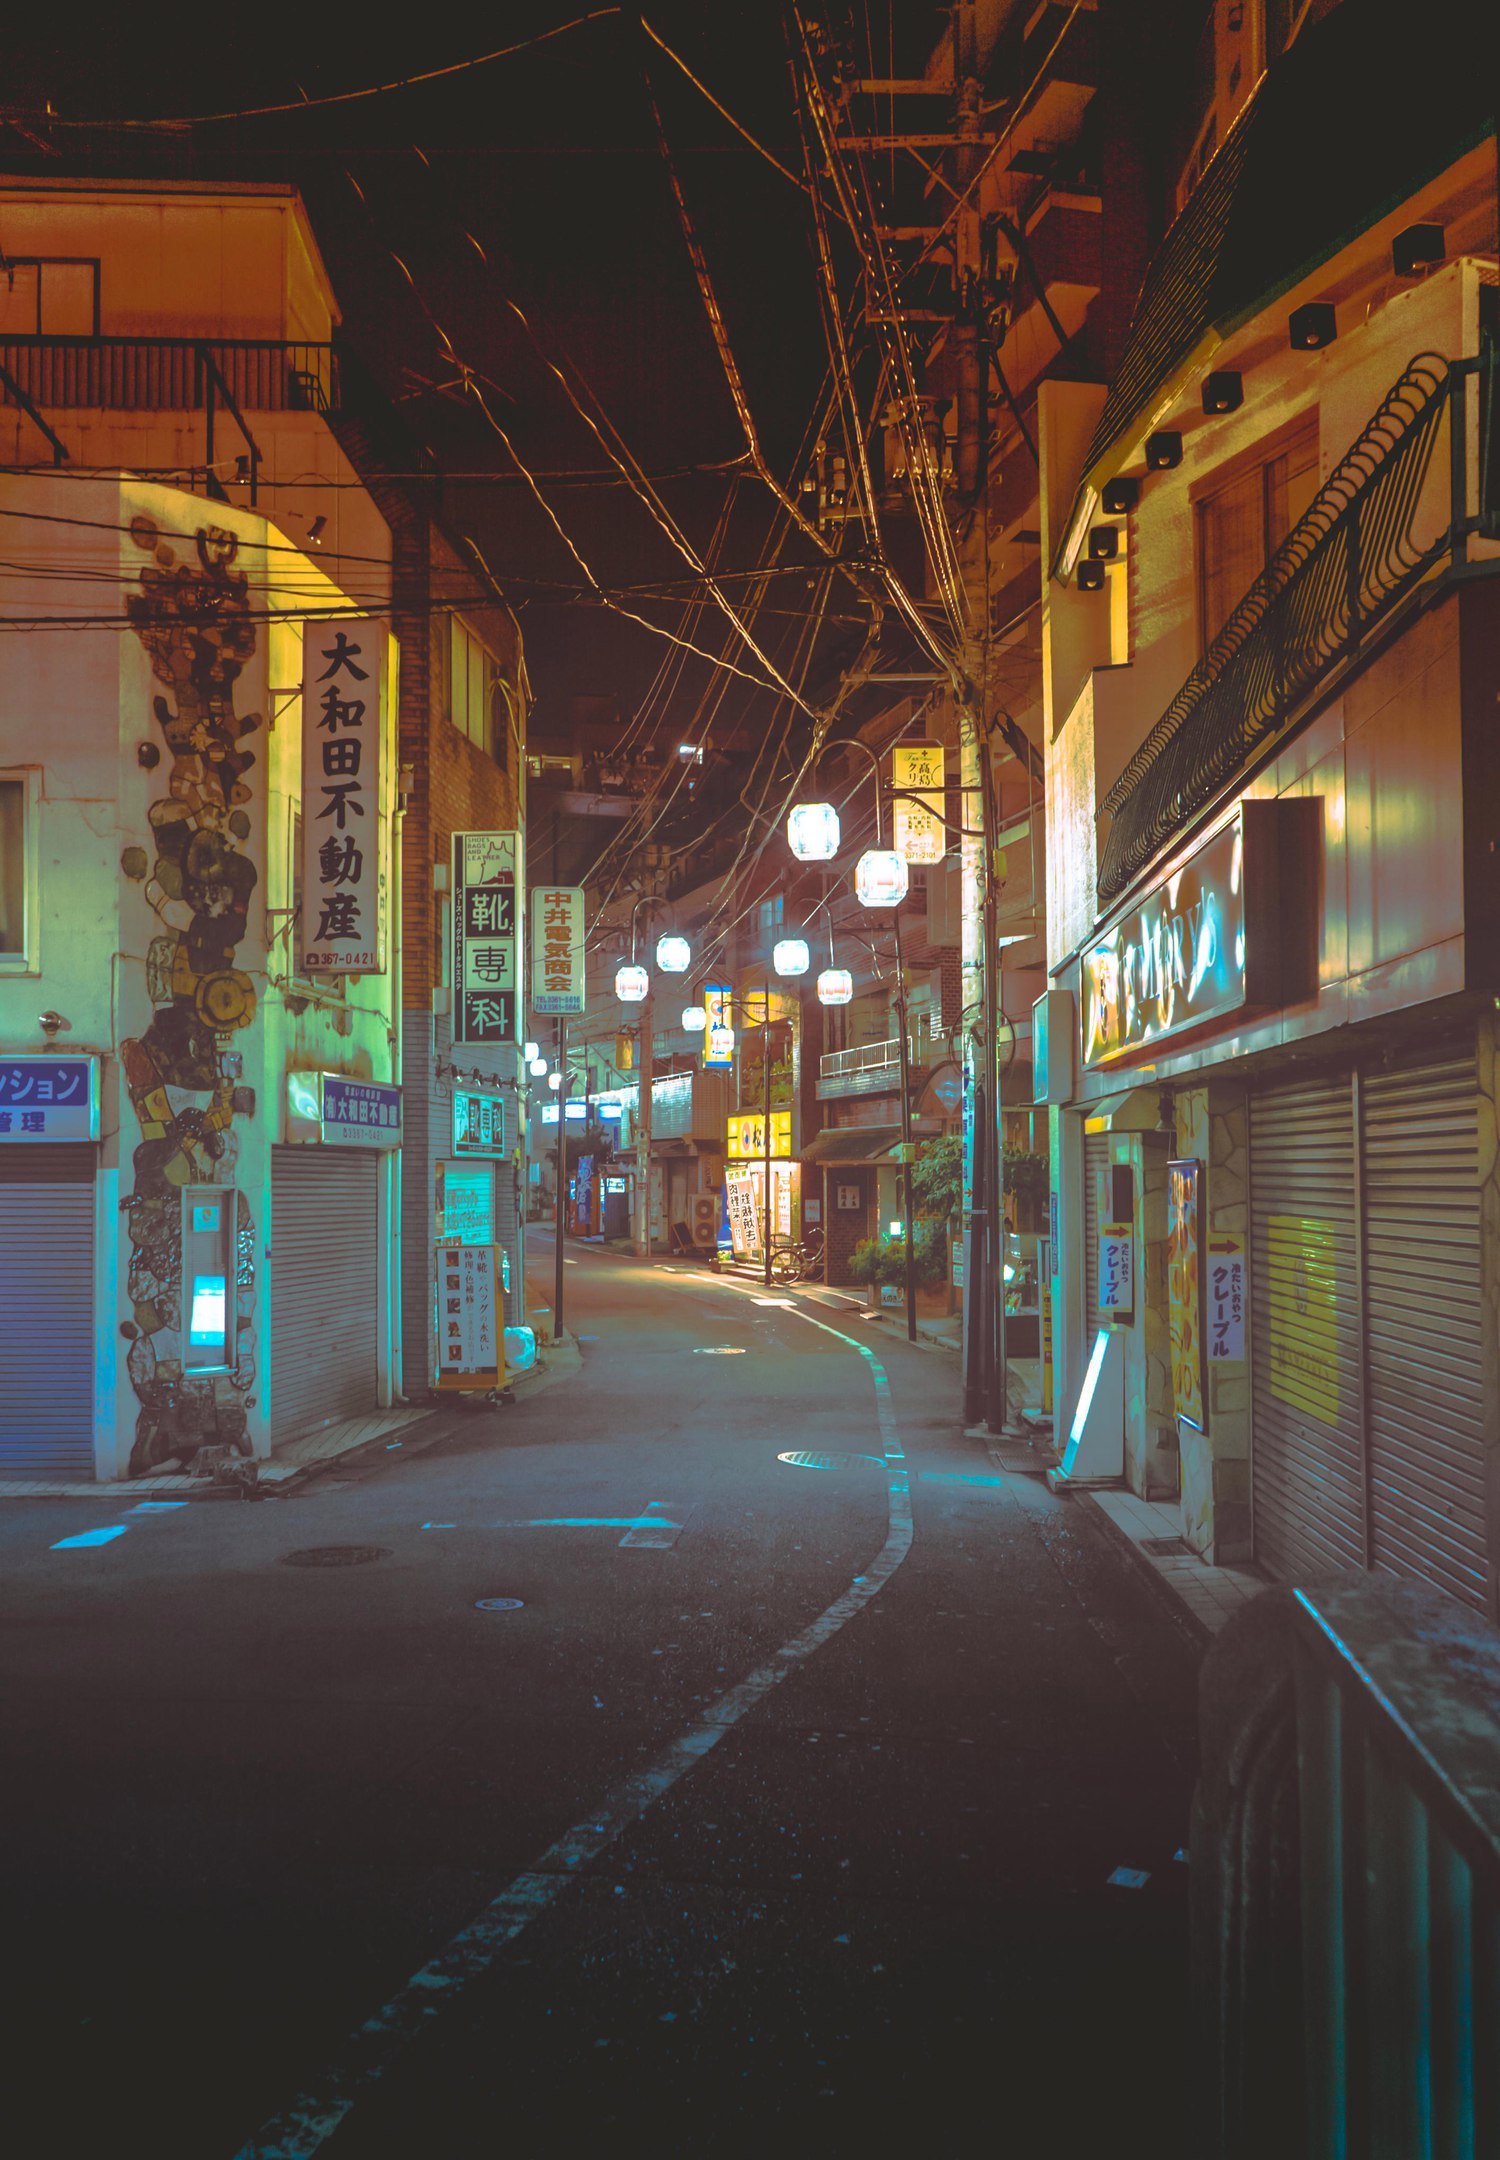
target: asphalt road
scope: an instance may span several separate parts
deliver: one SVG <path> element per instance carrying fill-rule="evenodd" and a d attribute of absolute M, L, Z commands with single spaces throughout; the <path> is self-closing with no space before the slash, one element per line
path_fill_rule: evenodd
<path fill-rule="evenodd" d="M 441 2159 L 578 2154 L 592 2143 L 668 2153 L 1187 2154 L 1178 2068 L 1187 2039 L 1185 1826 L 1192 1769 L 1194 1653 L 1077 1511 L 961 1436 L 956 1361 L 810 1300 L 579 1248 L 566 1280 L 582 1372 L 508 1409 L 454 1410 L 284 1498 L 132 1513 L 132 1500 L 0 1504 L 5 2144 L 26 2157 Z M 366 1565 L 286 1566 L 287 1552 L 353 1544 L 381 1549 Z M 123 1523 L 127 1533 L 97 1547 L 54 1549 L 59 1537 Z M 532 1232 L 538 1301 L 550 1304 L 550 1246 Z"/>

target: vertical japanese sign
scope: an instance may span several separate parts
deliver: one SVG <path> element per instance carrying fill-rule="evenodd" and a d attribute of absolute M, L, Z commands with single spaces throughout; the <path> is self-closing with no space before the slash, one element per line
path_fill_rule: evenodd
<path fill-rule="evenodd" d="M 1202 1264 L 1202 1194 L 1201 1165 L 1197 1160 L 1185 1159 L 1168 1163 L 1168 1230 L 1167 1253 L 1172 1390 L 1176 1417 L 1199 1432 L 1206 1430 Z"/>
<path fill-rule="evenodd" d="M 733 1066 L 734 1052 L 733 1007 L 731 987 L 724 985 L 707 985 L 703 992 L 703 1003 L 707 1018 L 702 1059 L 703 1068 L 727 1068 Z"/>
<path fill-rule="evenodd" d="M 1100 1310 L 1123 1319 L 1132 1316 L 1134 1301 L 1134 1254 L 1132 1230 L 1130 1224 L 1111 1224 L 1102 1225 L 1099 1234 L 1099 1277 L 1098 1300 Z"/>
<path fill-rule="evenodd" d="M 300 948 L 303 972 L 384 973 L 382 704 L 381 693 L 387 634 L 383 620 L 363 619 L 304 624 L 302 707 L 302 881 Z"/>
<path fill-rule="evenodd" d="M 1205 1344 L 1210 1366 L 1244 1361 L 1246 1354 L 1247 1271 L 1244 1239 L 1234 1235 L 1213 1235 L 1206 1240 L 1206 1311 Z"/>
<path fill-rule="evenodd" d="M 934 743 L 897 744 L 892 751 L 893 819 L 893 847 L 909 865 L 929 865 L 941 862 L 947 850 L 944 822 L 945 753 L 942 745 Z M 912 800 L 913 790 L 922 799 Z"/>
<path fill-rule="evenodd" d="M 733 1253 L 740 1258 L 760 1247 L 760 1198 L 755 1177 L 750 1174 L 730 1171 L 726 1176 L 725 1189 Z"/>
<path fill-rule="evenodd" d="M 444 1244 L 437 1251 L 437 1318 L 439 1385 L 450 1388 L 488 1388 L 500 1384 L 505 1374 L 503 1329 L 497 1279 L 499 1270 L 496 1247 L 491 1244 Z"/>
<path fill-rule="evenodd" d="M 452 835 L 453 1039 L 455 1044 L 500 1044 L 518 1040 L 518 919 L 522 866 L 522 834 L 513 831 L 463 832 Z"/>
<path fill-rule="evenodd" d="M 585 896 L 582 888 L 537 887 L 531 894 L 532 971 L 531 984 L 531 1011 L 539 1015 L 575 1015 L 584 1012 L 585 997 L 584 922 Z"/>

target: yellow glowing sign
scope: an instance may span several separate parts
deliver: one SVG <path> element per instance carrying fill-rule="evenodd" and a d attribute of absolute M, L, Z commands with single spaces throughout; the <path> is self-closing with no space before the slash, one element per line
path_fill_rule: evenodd
<path fill-rule="evenodd" d="M 893 819 L 894 850 L 908 865 L 926 865 L 941 862 L 946 852 L 946 836 L 943 820 L 945 772 L 944 746 L 934 743 L 899 744 L 892 749 Z M 911 800 L 913 791 L 921 795 L 921 800 Z"/>
<path fill-rule="evenodd" d="M 765 1159 L 765 1118 L 760 1114 L 738 1114 L 727 1121 L 726 1155 L 732 1160 Z M 789 1160 L 791 1155 L 791 1111 L 773 1111 L 771 1118 L 771 1159 L 776 1160 Z"/>
<path fill-rule="evenodd" d="M 1270 1387 L 1273 1394 L 1305 1414 L 1331 1426 L 1338 1421 L 1339 1397 L 1337 1262 L 1334 1225 L 1330 1220 L 1277 1215 L 1268 1218 L 1268 1285 L 1270 1316 Z"/>

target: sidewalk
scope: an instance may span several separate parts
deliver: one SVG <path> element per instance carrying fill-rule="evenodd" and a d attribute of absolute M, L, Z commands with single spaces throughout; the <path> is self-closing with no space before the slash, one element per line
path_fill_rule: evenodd
<path fill-rule="evenodd" d="M 366 1448 L 402 1446 L 405 1441 L 391 1437 L 455 1409 L 456 1398 L 425 1403 L 412 1403 L 343 1420 L 276 1446 L 268 1459 L 238 1458 L 254 1474 L 253 1483 L 261 1491 L 283 1491 L 329 1465 Z M 222 1496 L 229 1482 L 179 1469 L 112 1481 L 52 1481 L 37 1479 L 0 1479 L 0 1499 L 81 1498 L 99 1502 L 103 1497 Z M 580 1370 L 582 1359 L 575 1339 L 565 1332 L 561 1342 L 539 1345 L 535 1367 L 508 1380 L 507 1392 L 520 1402 Z"/>

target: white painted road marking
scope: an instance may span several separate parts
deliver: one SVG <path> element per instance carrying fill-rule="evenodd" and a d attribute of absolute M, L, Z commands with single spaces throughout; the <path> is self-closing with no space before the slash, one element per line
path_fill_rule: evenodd
<path fill-rule="evenodd" d="M 870 1369 L 887 1474 L 888 1524 L 885 1541 L 872 1562 L 821 1615 L 745 1679 L 714 1700 L 698 1721 L 665 1748 L 650 1766 L 626 1779 L 611 1798 L 546 1850 L 532 1869 L 517 1877 L 429 1963 L 352 2035 L 344 2056 L 242 2145 L 235 2160 L 311 2160 L 391 2063 L 467 1986 L 492 1966 L 506 1946 L 565 1893 L 578 1870 L 607 1850 L 752 1710 L 880 1593 L 912 1548 L 913 1524 L 908 1475 L 892 1411 L 888 1376 L 872 1350 L 798 1308 L 798 1317 L 856 1351 Z M 713 1286 L 733 1295 L 740 1286 L 715 1282 Z"/>
<path fill-rule="evenodd" d="M 667 1503 L 652 1502 L 619 1541 L 621 1548 L 666 1550 L 674 1545 L 683 1526 L 666 1519 L 664 1512 Z"/>
<path fill-rule="evenodd" d="M 681 1523 L 667 1521 L 649 1514 L 627 1517 L 559 1518 L 512 1520 L 475 1524 L 462 1524 L 455 1522 L 427 1522 L 422 1525 L 423 1530 L 439 1530 L 468 1528 L 480 1530 L 511 1530 L 543 1527 L 616 1528 L 630 1530 L 647 1523 L 654 1528 L 679 1532 L 685 1526 Z M 665 1504 L 651 1503 L 652 1507 Z"/>

